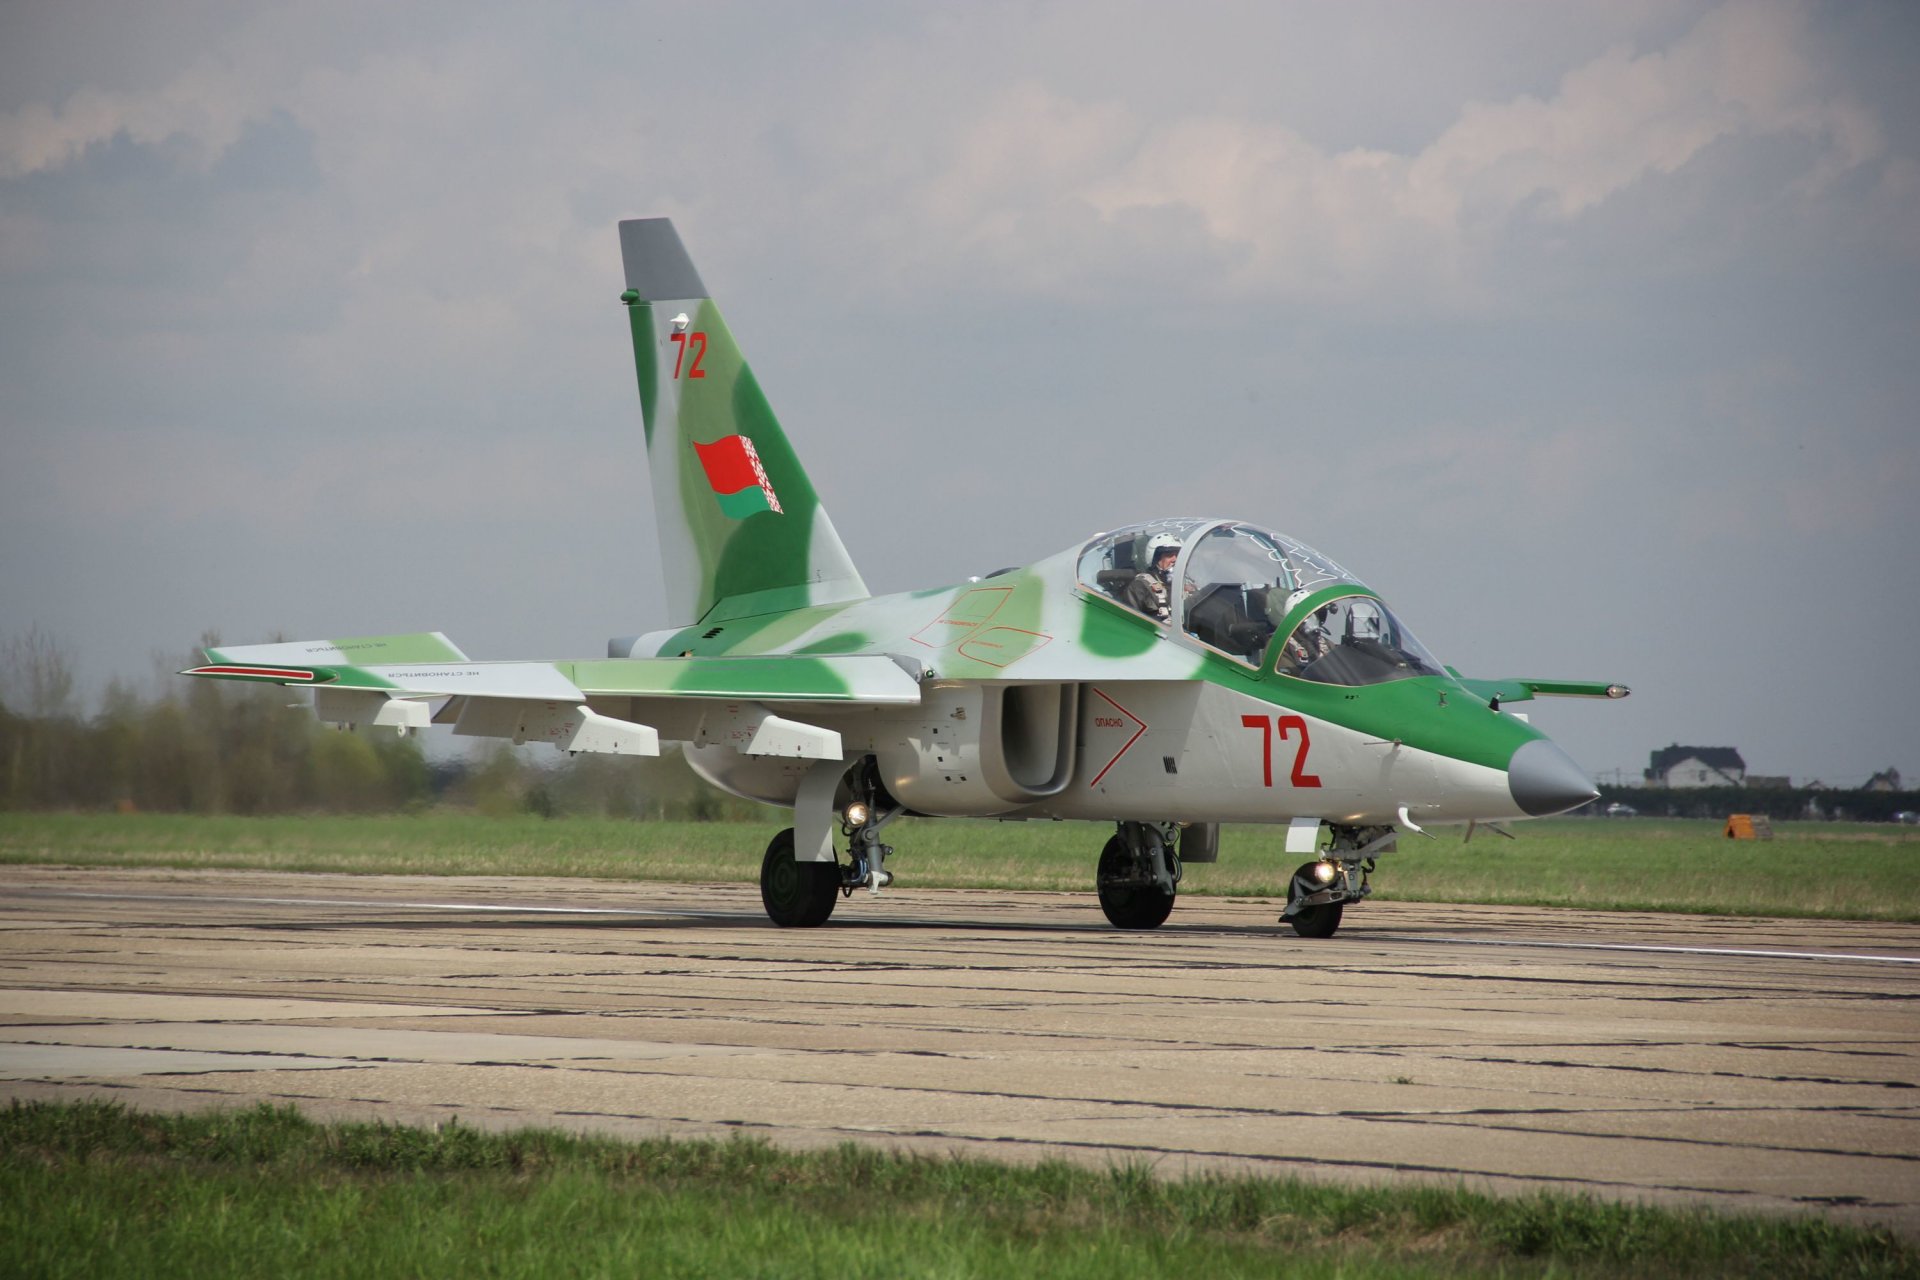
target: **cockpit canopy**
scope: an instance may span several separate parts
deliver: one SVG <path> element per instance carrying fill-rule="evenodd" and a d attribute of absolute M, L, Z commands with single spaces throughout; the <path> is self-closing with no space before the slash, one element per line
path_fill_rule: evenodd
<path fill-rule="evenodd" d="M 1279 647 L 1274 669 L 1282 675 L 1336 685 L 1361 685 L 1441 673 L 1442 667 L 1366 586 L 1325 555 L 1282 535 L 1241 522 L 1181 517 L 1131 526 L 1100 535 L 1087 544 L 1077 566 L 1082 587 L 1167 626 L 1176 626 L 1201 644 L 1258 669 L 1278 631 L 1291 621 L 1288 637 Z M 1325 589 L 1351 585 L 1353 593 L 1328 597 Z M 1311 597 L 1318 603 L 1297 618 L 1291 616 Z"/>

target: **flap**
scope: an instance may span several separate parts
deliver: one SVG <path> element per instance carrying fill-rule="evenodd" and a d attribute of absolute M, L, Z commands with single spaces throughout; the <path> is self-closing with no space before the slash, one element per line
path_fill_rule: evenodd
<path fill-rule="evenodd" d="M 725 698 L 768 702 L 809 701 L 915 704 L 921 700 L 920 683 L 892 659 L 882 655 L 829 656 L 780 655 L 776 656 L 612 659 L 554 664 L 586 695 Z"/>

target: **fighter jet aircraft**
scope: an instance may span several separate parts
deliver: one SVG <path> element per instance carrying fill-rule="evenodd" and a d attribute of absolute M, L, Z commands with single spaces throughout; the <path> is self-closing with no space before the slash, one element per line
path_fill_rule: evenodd
<path fill-rule="evenodd" d="M 782 926 L 820 926 L 859 887 L 876 894 L 893 879 L 883 830 L 900 815 L 1097 821 L 1112 830 L 1097 854 L 1095 888 L 1107 919 L 1121 929 L 1153 929 L 1169 917 L 1186 865 L 1216 860 L 1222 822 L 1283 826 L 1285 851 L 1310 856 L 1293 875 L 1283 920 L 1304 937 L 1330 937 L 1400 833 L 1433 824 L 1485 824 L 1562 812 L 1595 798 L 1594 784 L 1560 749 L 1507 706 L 1540 695 L 1624 697 L 1619 685 L 1526 679 L 1468 680 L 1432 656 L 1379 595 L 1330 557 L 1258 523 L 1218 516 L 1164 518 L 1104 531 L 1032 564 L 929 590 L 872 597 L 670 221 L 621 222 L 625 291 L 672 627 L 610 642 L 605 660 L 475 663 L 440 633 L 214 648 L 187 674 L 311 688 L 319 719 L 347 727 L 452 725 L 455 734 L 549 743 L 565 751 L 657 756 L 662 740 L 680 743 L 693 770 L 728 792 L 794 811 L 764 852 L 760 889 L 768 916 Z"/>

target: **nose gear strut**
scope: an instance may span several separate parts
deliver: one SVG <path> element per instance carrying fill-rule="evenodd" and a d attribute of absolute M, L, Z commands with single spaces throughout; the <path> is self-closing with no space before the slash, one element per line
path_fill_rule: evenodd
<path fill-rule="evenodd" d="M 1303 937 L 1328 938 L 1337 930 L 1346 903 L 1361 901 L 1371 894 L 1370 874 L 1375 868 L 1375 855 L 1395 849 L 1398 831 L 1392 826 L 1354 826 L 1330 825 L 1331 842 L 1320 858 L 1295 870 L 1289 885 L 1287 905 L 1279 919 Z"/>

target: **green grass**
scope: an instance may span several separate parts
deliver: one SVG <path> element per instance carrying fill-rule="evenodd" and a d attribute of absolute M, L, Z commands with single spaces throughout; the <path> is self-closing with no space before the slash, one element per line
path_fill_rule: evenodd
<path fill-rule="evenodd" d="M 1718 821 L 1663 819 L 1562 819 L 1512 825 L 1515 841 L 1480 832 L 1469 845 L 1448 834 L 1431 841 L 1403 834 L 1398 852 L 1380 860 L 1381 899 L 1563 906 L 1615 910 L 1640 910 L 1912 921 L 1920 920 L 1920 829 L 1882 825 L 1827 823 L 1776 823 L 1773 841 L 1729 840 Z"/>
<path fill-rule="evenodd" d="M 1096 1170 L 1054 1162 L 1023 1168 L 965 1159 L 897 1156 L 854 1146 L 796 1154 L 757 1141 L 629 1143 L 533 1130 L 496 1135 L 453 1124 L 434 1131 L 379 1125 L 316 1125 L 289 1108 L 181 1116 L 135 1114 L 111 1103 L 14 1104 L 0 1114 L 0 1275 L 53 1277 L 254 1276 L 280 1270 L 315 1277 L 656 1275 L 671 1276 L 1252 1276 L 1913 1276 L 1920 1254 L 1892 1233 L 1846 1227 L 1812 1216 L 1768 1218 L 1667 1210 L 1551 1194 L 1498 1199 L 1446 1188 L 1341 1188 L 1273 1178 L 1211 1176 L 1164 1180 L 1141 1166 Z"/>
<path fill-rule="evenodd" d="M 1483 832 L 1465 844 L 1457 827 L 1429 839 L 1403 834 L 1399 851 L 1382 857 L 1374 882 L 1381 900 L 1562 906 L 1586 908 L 1920 921 L 1920 829 L 1860 824 L 1779 823 L 1774 841 L 1727 841 L 1716 821 L 1562 819 L 1513 824 L 1516 841 Z M 765 844 L 783 820 L 771 809 L 767 823 L 702 823 L 488 817 L 444 810 L 419 815 L 268 817 L 0 813 L 0 863 L 451 875 L 527 875 L 691 882 L 755 882 Z M 1106 828 L 1090 823 L 908 820 L 887 829 L 902 886 L 1088 891 Z M 1190 867 L 1182 892 L 1282 899 L 1296 860 L 1283 854 L 1279 827 L 1233 827 L 1223 834 L 1221 862 Z"/>

